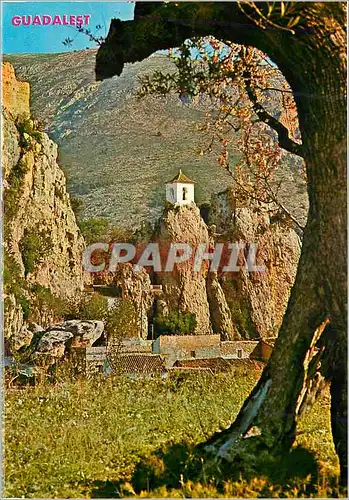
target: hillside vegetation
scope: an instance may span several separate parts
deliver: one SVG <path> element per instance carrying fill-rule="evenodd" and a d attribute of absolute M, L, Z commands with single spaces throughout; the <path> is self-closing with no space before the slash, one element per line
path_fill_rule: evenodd
<path fill-rule="evenodd" d="M 33 113 L 45 122 L 46 130 L 59 146 L 59 159 L 68 177 L 68 186 L 70 193 L 83 199 L 85 204 L 84 217 L 108 217 L 118 225 L 129 227 L 137 226 L 143 221 L 154 221 L 162 212 L 164 201 L 164 183 L 170 179 L 182 168 L 196 183 L 196 195 L 198 203 L 208 201 L 211 194 L 221 191 L 231 184 L 231 177 L 217 163 L 218 151 L 216 146 L 210 154 L 200 157 L 200 149 L 208 146 L 211 136 L 197 130 L 197 124 L 203 121 L 205 114 L 211 107 L 210 103 L 183 104 L 177 96 L 158 97 L 148 96 L 140 101 L 134 96 L 139 85 L 138 76 L 151 73 L 157 70 L 170 71 L 175 68 L 165 55 L 156 54 L 141 62 L 127 65 L 122 75 L 102 82 L 95 82 L 94 69 L 96 50 L 57 54 L 8 55 L 4 58 L 10 61 L 15 68 L 17 76 L 31 84 L 31 102 Z M 304 221 L 307 208 L 304 179 L 299 175 L 299 166 L 292 155 L 286 155 L 281 167 L 283 179 L 281 193 L 287 206 L 296 213 L 299 220 Z M 239 157 L 239 152 L 233 148 L 230 157 L 233 165 Z"/>

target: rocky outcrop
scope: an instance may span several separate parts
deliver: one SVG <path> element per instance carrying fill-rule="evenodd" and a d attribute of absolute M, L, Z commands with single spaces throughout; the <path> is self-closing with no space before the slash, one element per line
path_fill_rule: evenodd
<path fill-rule="evenodd" d="M 155 282 L 162 285 L 163 293 L 161 298 L 167 305 L 166 309 L 170 311 L 195 314 L 197 325 L 194 334 L 207 334 L 212 332 L 209 307 L 206 289 L 207 267 L 203 266 L 199 272 L 193 272 L 193 259 L 176 264 L 171 272 L 162 271 L 154 273 Z M 170 207 L 166 208 L 160 220 L 153 239 L 159 244 L 160 253 L 166 260 L 171 243 L 187 243 L 194 251 L 201 243 L 209 245 L 209 237 L 206 225 L 202 219 L 198 207 L 194 204 Z M 162 303 L 162 308 L 166 307 Z"/>
<path fill-rule="evenodd" d="M 14 339 L 22 329 L 29 313 L 24 306 L 24 302 L 32 302 L 35 287 L 49 291 L 53 297 L 64 299 L 73 297 L 82 290 L 84 282 L 81 260 L 84 243 L 78 228 L 67 191 L 65 176 L 57 162 L 57 146 L 46 134 L 37 130 L 35 122 L 29 118 L 29 85 L 16 80 L 13 69 L 10 64 L 5 64 L 3 71 L 4 84 L 3 135 L 2 153 L 3 167 L 4 208 L 5 270 L 5 304 L 6 310 L 5 335 Z"/>
<path fill-rule="evenodd" d="M 239 331 L 235 326 L 233 322 L 231 312 L 228 305 L 224 292 L 218 279 L 217 273 L 209 272 L 207 279 L 207 294 L 210 311 L 210 315 L 213 331 L 221 334 L 222 340 L 238 340 L 240 337 Z"/>
<path fill-rule="evenodd" d="M 139 336 L 144 339 L 147 339 L 148 335 L 149 321 L 148 319 L 150 315 L 151 317 L 154 298 L 152 293 L 152 289 L 150 277 L 146 269 L 142 268 L 136 271 L 131 263 L 125 263 L 118 266 L 114 275 L 113 274 L 112 282 L 121 288 L 121 294 L 122 298 L 129 301 L 133 304 L 137 328 L 136 336 Z"/>
<path fill-rule="evenodd" d="M 29 118 L 30 114 L 30 107 L 29 103 L 30 97 L 30 87 L 28 82 L 17 81 L 13 67 L 10 63 L 6 62 L 2 66 L 2 104 L 11 114 L 14 119 L 19 118 L 17 117 Z"/>
<path fill-rule="evenodd" d="M 249 198 L 244 200 L 235 198 L 233 189 L 229 189 L 212 197 L 212 204 L 209 217 L 209 224 L 213 225 L 217 240 L 221 241 L 242 242 L 248 245 L 252 243 L 257 244 L 257 252 L 256 263 L 265 266 L 265 270 L 250 272 L 246 267 L 246 252 L 241 254 L 238 263 L 241 267 L 240 271 L 220 274 L 219 281 L 230 309 L 234 324 L 243 338 L 270 337 L 276 334 L 281 323 L 295 277 L 301 248 L 301 241 L 291 224 L 280 214 L 276 206 L 270 207 Z"/>
<path fill-rule="evenodd" d="M 35 351 L 32 355 L 32 360 L 38 363 L 42 362 L 52 364 L 57 360 L 63 357 L 66 351 L 67 344 L 71 342 L 73 335 L 70 331 L 55 330 L 51 330 L 44 334 L 39 341 L 37 347 Z"/>
<path fill-rule="evenodd" d="M 27 362 L 37 364 L 51 365 L 71 352 L 72 348 L 92 347 L 97 340 L 102 339 L 102 343 L 106 342 L 103 338 L 104 328 L 104 323 L 100 321 L 69 320 L 64 322 L 52 325 L 45 330 L 37 325 L 30 325 L 28 329 L 30 328 L 32 336 L 30 341 L 22 344 L 21 354 Z"/>
<path fill-rule="evenodd" d="M 55 331 L 69 332 L 73 335 L 72 347 L 91 347 L 102 335 L 104 331 L 104 321 L 82 320 L 68 320 L 62 323 L 50 326 L 47 330 L 48 332 Z"/>
<path fill-rule="evenodd" d="M 232 322 L 230 311 L 226 303 L 224 295 L 214 273 L 210 272 L 208 262 L 204 260 L 200 270 L 194 270 L 194 256 L 201 243 L 207 250 L 211 248 L 214 242 L 210 236 L 206 225 L 201 217 L 199 208 L 194 204 L 184 206 L 176 206 L 166 208 L 160 220 L 153 239 L 159 244 L 160 254 L 162 258 L 162 271 L 153 273 L 155 282 L 162 285 L 163 293 L 158 302 L 158 313 L 163 314 L 170 312 L 178 312 L 195 314 L 197 324 L 194 333 L 199 334 L 220 333 L 224 339 L 231 339 L 236 338 L 237 333 Z M 173 270 L 166 272 L 164 268 L 171 243 L 187 243 L 193 252 L 190 259 L 184 262 L 174 264 Z"/>

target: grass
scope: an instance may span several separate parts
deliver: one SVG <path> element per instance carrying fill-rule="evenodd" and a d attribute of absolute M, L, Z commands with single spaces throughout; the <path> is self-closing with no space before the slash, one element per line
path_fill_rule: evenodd
<path fill-rule="evenodd" d="M 329 429 L 329 397 L 326 393 L 301 424 L 297 440 L 294 460 L 300 463 L 301 474 L 291 477 L 288 470 L 283 482 L 272 481 L 266 477 L 225 479 L 206 476 L 204 463 L 195 455 L 194 446 L 205 439 L 213 432 L 226 426 L 237 413 L 244 399 L 256 381 L 256 373 L 241 373 L 232 374 L 172 376 L 165 380 L 132 380 L 115 377 L 63 381 L 55 385 L 46 383 L 7 390 L 5 405 L 5 492 L 7 497 L 44 498 L 118 497 L 122 496 L 164 497 L 285 496 L 289 497 L 310 496 L 340 496 L 337 484 L 338 466 Z"/>

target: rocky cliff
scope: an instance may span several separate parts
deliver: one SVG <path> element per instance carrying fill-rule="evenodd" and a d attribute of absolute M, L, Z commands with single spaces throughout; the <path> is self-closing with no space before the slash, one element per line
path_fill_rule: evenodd
<path fill-rule="evenodd" d="M 187 261 L 174 264 L 173 271 L 163 271 L 154 273 L 155 282 L 162 285 L 163 294 L 159 303 L 162 312 L 178 312 L 195 314 L 196 326 L 194 333 L 199 334 L 220 333 L 224 339 L 231 339 L 238 338 L 237 330 L 233 326 L 230 312 L 220 285 L 209 270 L 208 262 L 204 261 L 201 269 L 197 271 L 193 270 L 194 256 L 200 244 L 208 248 L 214 244 L 207 227 L 200 214 L 199 208 L 194 204 L 184 206 L 167 207 L 160 219 L 153 238 L 159 244 L 161 257 L 167 259 L 171 243 L 185 243 L 189 245 L 192 251 L 192 255 Z"/>
<path fill-rule="evenodd" d="M 50 301 L 52 306 L 56 300 L 71 297 L 83 289 L 84 278 L 81 265 L 81 259 L 84 243 L 76 223 L 75 217 L 66 188 L 66 180 L 63 172 L 57 162 L 57 146 L 46 134 L 39 131 L 35 122 L 30 118 L 29 97 L 29 85 L 16 79 L 12 66 L 6 62 L 3 66 L 4 89 L 3 100 L 3 142 L 2 146 L 4 205 L 4 235 L 5 257 L 4 283 L 5 293 L 5 336 L 14 339 L 25 327 L 25 321 L 31 317 L 34 304 Z M 44 324 L 49 315 L 41 318 Z"/>
<path fill-rule="evenodd" d="M 216 241 L 226 241 L 246 243 L 247 248 L 251 243 L 257 246 L 256 263 L 265 266 L 264 272 L 249 272 L 244 261 L 239 262 L 241 268 L 238 272 L 226 273 L 221 273 L 219 280 L 231 312 L 233 323 L 244 338 L 253 337 L 270 337 L 276 335 L 281 324 L 288 300 L 291 288 L 294 282 L 301 250 L 301 241 L 291 222 L 287 220 L 279 211 L 277 206 L 266 205 L 250 198 L 241 199 L 236 197 L 232 187 L 212 197 L 208 223 L 215 234 Z"/>
<path fill-rule="evenodd" d="M 194 333 L 201 334 L 220 333 L 223 339 L 229 339 L 270 337 L 276 335 L 280 326 L 295 277 L 300 254 L 301 244 L 299 237 L 291 225 L 280 215 L 276 206 L 270 207 L 251 199 L 237 199 L 231 188 L 212 197 L 208 226 L 204 222 L 196 205 L 166 207 L 158 225 L 153 240 L 159 244 L 162 260 L 166 261 L 171 243 L 188 243 L 194 255 L 200 244 L 204 244 L 208 251 L 213 252 L 219 242 L 223 245 L 223 249 L 227 249 L 229 243 L 245 244 L 245 249 L 241 249 L 237 263 L 241 270 L 225 272 L 223 268 L 229 258 L 223 251 L 221 263 L 216 272 L 209 270 L 210 261 L 204 260 L 200 271 L 194 271 L 194 258 L 174 265 L 173 270 L 152 273 L 154 282 L 162 285 L 163 293 L 158 303 L 162 315 L 172 311 L 195 314 L 197 325 Z M 263 270 L 252 271 L 247 267 L 249 251 L 254 243 L 256 250 L 255 266 L 264 266 Z"/>

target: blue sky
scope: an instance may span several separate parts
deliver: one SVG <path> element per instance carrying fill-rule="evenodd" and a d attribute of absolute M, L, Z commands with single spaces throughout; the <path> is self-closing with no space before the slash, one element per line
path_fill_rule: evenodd
<path fill-rule="evenodd" d="M 91 18 L 89 28 L 99 36 L 105 36 L 109 28 L 110 20 L 115 17 L 125 20 L 133 18 L 134 2 L 2 2 L 2 52 L 6 54 L 15 53 L 50 53 L 84 49 L 88 47 L 95 47 L 96 45 L 90 42 L 86 36 L 77 32 L 75 27 L 65 26 L 12 26 L 12 16 L 37 15 L 49 15 L 53 17 L 57 15 L 82 15 L 89 14 Z M 61 42 L 68 37 L 75 40 L 70 48 L 65 47 Z M 94 30 L 96 25 L 103 26 L 99 31 Z"/>

